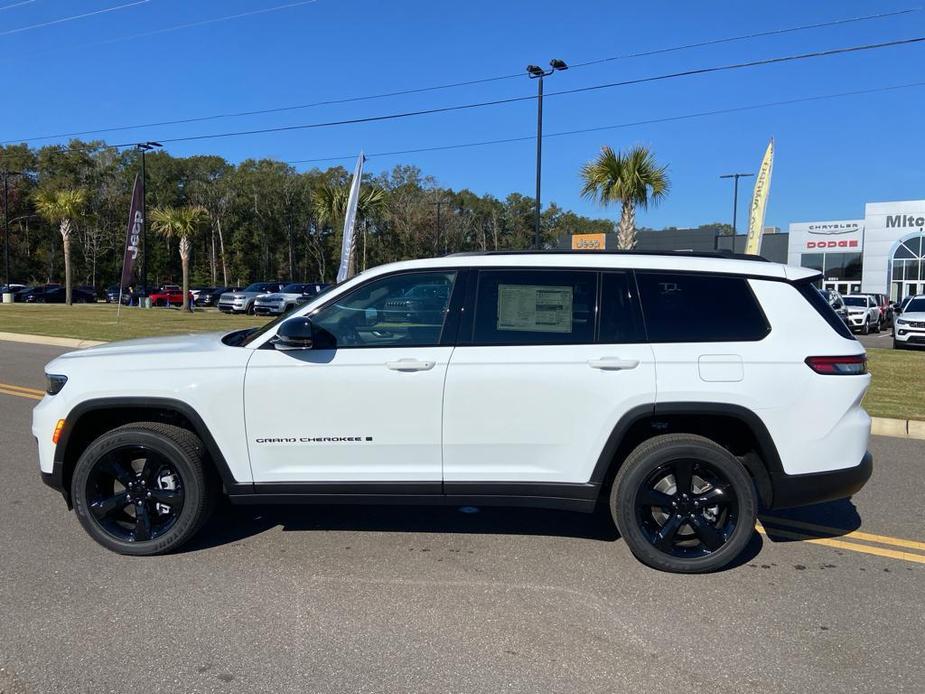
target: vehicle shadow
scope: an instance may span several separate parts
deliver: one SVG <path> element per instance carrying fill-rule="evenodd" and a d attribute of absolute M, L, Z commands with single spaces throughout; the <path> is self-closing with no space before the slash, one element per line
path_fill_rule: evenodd
<path fill-rule="evenodd" d="M 224 502 L 203 529 L 179 553 L 193 552 L 231 544 L 279 527 L 288 532 L 334 531 L 457 534 L 512 535 L 560 537 L 610 542 L 619 540 L 620 536 L 605 506 L 592 513 L 585 513 L 529 508 L 489 507 L 356 505 L 300 505 L 234 506 Z M 754 559 L 761 552 L 763 537 L 755 531 L 744 551 L 725 570 L 736 568 Z"/>
<path fill-rule="evenodd" d="M 810 506 L 791 509 L 762 512 L 759 519 L 767 532 L 770 540 L 774 542 L 797 542 L 812 538 L 830 538 L 842 536 L 860 528 L 862 521 L 853 502 L 848 498 Z"/>

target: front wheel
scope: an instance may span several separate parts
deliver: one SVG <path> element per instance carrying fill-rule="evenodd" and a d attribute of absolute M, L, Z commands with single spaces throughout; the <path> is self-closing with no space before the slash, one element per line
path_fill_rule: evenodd
<path fill-rule="evenodd" d="M 757 512 L 757 500 L 752 480 L 743 465 L 728 450 L 701 436 L 682 434 L 670 434 L 655 437 L 641 444 L 626 459 L 615 479 L 610 497 L 611 513 L 618 528 L 634 555 L 644 563 L 659 570 L 681 573 L 700 573 L 718 570 L 732 562 L 746 546 L 753 534 Z"/>
<path fill-rule="evenodd" d="M 104 434 L 91 443 L 79 458 L 74 470 L 71 487 L 75 510 L 83 527 L 98 543 L 115 552 L 131 555 L 150 555 L 166 553 L 180 547 L 196 533 L 211 513 L 215 495 L 212 482 L 204 462 L 204 451 L 201 441 L 189 431 L 176 426 L 151 422 L 140 422 L 122 426 Z"/>
<path fill-rule="evenodd" d="M 864 335 L 868 335 L 870 332 L 870 328 L 869 319 L 865 319 L 865 321 L 861 329 L 861 334 Z"/>

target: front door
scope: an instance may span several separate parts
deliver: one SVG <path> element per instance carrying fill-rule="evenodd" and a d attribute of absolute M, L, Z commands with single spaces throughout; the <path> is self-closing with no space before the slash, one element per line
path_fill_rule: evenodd
<path fill-rule="evenodd" d="M 314 343 L 311 349 L 281 352 L 269 344 L 255 351 L 247 366 L 244 396 L 248 446 L 255 483 L 342 482 L 426 482 L 420 489 L 439 493 L 441 477 L 441 431 L 443 383 L 453 347 L 447 317 L 456 278 L 454 271 L 399 273 L 371 280 L 320 308 L 312 316 Z"/>
<path fill-rule="evenodd" d="M 497 493 L 529 493 L 541 496 L 556 495 L 566 490 L 553 485 L 589 483 L 598 457 L 618 420 L 634 406 L 655 403 L 655 368 L 652 348 L 645 343 L 631 273 L 515 268 L 478 270 L 473 300 L 474 312 L 470 324 L 464 324 L 448 370 L 444 399 L 444 476 L 446 493 L 466 493 L 466 483 L 493 483 Z M 485 485 L 472 485 L 484 492 Z"/>

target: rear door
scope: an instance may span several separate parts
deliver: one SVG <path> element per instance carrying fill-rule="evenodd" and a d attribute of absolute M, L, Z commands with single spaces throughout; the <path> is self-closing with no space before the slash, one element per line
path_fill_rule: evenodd
<path fill-rule="evenodd" d="M 444 394 L 443 464 L 446 493 L 492 493 L 530 493 L 524 485 L 545 483 L 543 495 L 557 495 L 554 484 L 588 483 L 599 454 L 618 419 L 635 406 L 655 402 L 655 372 L 652 349 L 645 343 L 631 273 L 529 268 L 474 270 L 458 343 L 449 366 Z"/>

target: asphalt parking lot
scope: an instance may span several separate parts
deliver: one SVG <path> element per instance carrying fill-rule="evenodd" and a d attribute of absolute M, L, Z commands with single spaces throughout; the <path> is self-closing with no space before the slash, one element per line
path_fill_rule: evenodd
<path fill-rule="evenodd" d="M 741 561 L 723 573 L 701 576 L 668 575 L 648 569 L 635 560 L 604 518 L 553 511 L 489 509 L 464 514 L 457 509 L 357 507 L 224 508 L 185 551 L 162 558 L 126 558 L 105 551 L 88 538 L 58 496 L 40 482 L 31 431 L 31 390 L 43 387 L 41 366 L 61 349 L 0 341 L 0 469 L 0 691 L 280 691 L 309 692 L 359 691 L 611 692 L 650 687 L 718 692 L 922 691 L 925 674 L 925 519 L 922 511 L 925 441 L 874 438 L 875 477 L 855 498 L 767 517 Z"/>

